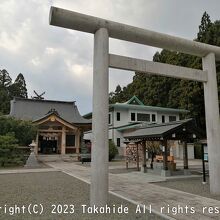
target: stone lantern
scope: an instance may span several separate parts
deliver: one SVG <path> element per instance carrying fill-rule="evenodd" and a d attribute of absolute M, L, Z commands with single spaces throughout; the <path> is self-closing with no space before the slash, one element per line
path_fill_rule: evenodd
<path fill-rule="evenodd" d="M 30 154 L 26 162 L 25 167 L 26 168 L 39 168 L 40 166 L 40 165 L 38 161 L 34 152 L 34 150 L 36 146 L 36 144 L 34 140 L 31 141 L 33 142 L 29 145 L 31 153 Z"/>

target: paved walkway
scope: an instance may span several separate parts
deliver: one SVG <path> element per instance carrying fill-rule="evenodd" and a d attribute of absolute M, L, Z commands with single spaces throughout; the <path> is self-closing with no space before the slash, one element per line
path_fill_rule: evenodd
<path fill-rule="evenodd" d="M 149 182 L 164 181 L 165 178 L 151 174 L 145 174 L 138 172 L 129 172 L 131 173 L 109 174 L 109 185 L 110 191 L 128 199 L 135 201 L 140 204 L 144 204 L 148 207 L 152 206 L 152 209 L 160 213 L 166 214 L 171 217 L 175 219 L 198 219 L 203 220 L 220 219 L 220 214 L 208 214 L 208 208 L 211 207 L 216 207 L 217 210 L 220 211 L 220 201 L 188 193 L 159 186 L 152 184 Z M 56 169 L 78 178 L 86 182 L 90 183 L 90 167 L 86 167 L 75 163 L 57 162 L 49 162 L 48 165 Z M 192 211 L 195 210 L 195 213 L 191 214 L 190 211 L 194 212 Z M 214 212 L 210 208 L 209 212 Z M 177 210 L 178 214 L 174 215 Z"/>
<path fill-rule="evenodd" d="M 21 168 L 23 169 L 11 169 L 13 170 L 8 169 L 4 169 L 0 170 L 0 175 L 3 174 L 13 174 L 17 173 L 15 174 L 22 173 L 30 173 L 37 172 L 35 173 L 44 172 L 52 172 L 57 171 L 56 169 L 52 168 L 41 168 L 29 169 L 25 169 Z"/>

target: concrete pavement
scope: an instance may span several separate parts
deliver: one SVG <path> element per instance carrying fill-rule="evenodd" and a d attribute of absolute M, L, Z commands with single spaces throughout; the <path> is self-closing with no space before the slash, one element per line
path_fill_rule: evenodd
<path fill-rule="evenodd" d="M 128 199 L 129 200 L 135 201 L 140 204 L 145 204 L 148 208 L 152 208 L 154 210 L 159 213 L 165 214 L 175 219 L 198 219 L 203 220 L 220 219 L 220 201 L 196 195 L 151 184 L 151 182 L 157 182 L 166 180 L 162 177 L 151 174 L 146 174 L 139 172 L 131 172 L 129 173 L 125 173 L 115 174 L 109 173 L 109 187 L 110 191 Z M 56 169 L 64 172 L 70 175 L 78 178 L 90 184 L 90 167 L 74 163 L 58 162 L 50 162 L 46 164 Z M 209 207 L 214 207 L 214 211 L 213 209 Z"/>

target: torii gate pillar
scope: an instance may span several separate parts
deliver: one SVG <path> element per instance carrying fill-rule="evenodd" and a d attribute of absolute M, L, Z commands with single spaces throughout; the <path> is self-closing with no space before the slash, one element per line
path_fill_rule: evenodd
<path fill-rule="evenodd" d="M 93 78 L 93 100 L 92 131 L 93 135 L 92 146 L 91 181 L 90 196 L 90 205 L 102 206 L 107 203 L 108 191 L 108 160 L 109 156 L 108 147 L 108 115 L 109 97 L 108 93 L 109 69 L 109 41 L 108 30 L 104 28 L 100 28 L 95 32 L 94 37 L 94 43 Z"/>
<path fill-rule="evenodd" d="M 210 53 L 202 58 L 203 70 L 208 70 L 208 80 L 204 84 L 204 93 L 205 105 L 206 125 L 208 150 L 209 162 L 210 189 L 210 192 L 215 195 L 220 195 L 220 162 L 219 164 L 220 156 L 220 128 L 219 107 L 218 98 L 217 79 L 216 74 L 215 53 Z"/>

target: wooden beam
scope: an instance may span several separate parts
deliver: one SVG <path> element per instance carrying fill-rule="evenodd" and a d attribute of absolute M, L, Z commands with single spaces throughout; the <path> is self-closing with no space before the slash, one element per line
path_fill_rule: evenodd
<path fill-rule="evenodd" d="M 201 70 L 183 67 L 167 64 L 149 61 L 122 56 L 111 54 L 109 56 L 109 67 L 119 69 L 135 71 L 154 75 L 158 75 L 162 76 L 171 77 L 196 81 L 203 82 L 207 82 L 207 71 L 203 71 Z"/>

